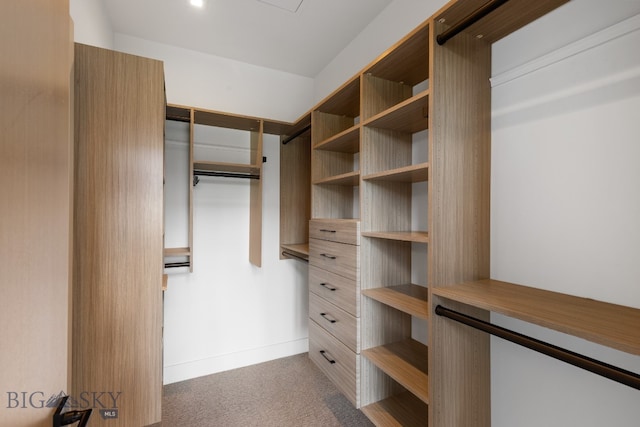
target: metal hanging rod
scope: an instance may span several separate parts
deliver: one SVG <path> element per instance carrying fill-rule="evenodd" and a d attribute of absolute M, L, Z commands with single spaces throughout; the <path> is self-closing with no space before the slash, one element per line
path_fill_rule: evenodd
<path fill-rule="evenodd" d="M 438 305 L 435 309 L 436 314 L 456 321 L 496 336 L 557 359 L 633 388 L 640 390 L 640 375 L 591 358 L 554 345 L 487 322 L 465 314 Z"/>
<path fill-rule="evenodd" d="M 224 177 L 237 178 L 256 179 L 260 179 L 260 175 L 256 174 L 241 173 L 231 172 L 223 172 L 203 170 L 194 170 L 194 176 L 203 176 Z"/>
<path fill-rule="evenodd" d="M 436 40 L 439 45 L 444 45 L 447 41 L 486 16 L 510 0 L 491 0 L 486 3 L 474 11 L 445 31 L 436 37 Z"/>
<path fill-rule="evenodd" d="M 308 131 L 311 127 L 310 123 L 309 125 L 308 125 L 301 129 L 284 139 L 283 138 L 282 144 L 285 145 L 292 141 L 294 139 L 298 137 Z"/>
<path fill-rule="evenodd" d="M 171 268 L 186 267 L 190 267 L 190 262 L 176 262 L 172 263 L 165 263 L 164 266 L 166 268 Z"/>

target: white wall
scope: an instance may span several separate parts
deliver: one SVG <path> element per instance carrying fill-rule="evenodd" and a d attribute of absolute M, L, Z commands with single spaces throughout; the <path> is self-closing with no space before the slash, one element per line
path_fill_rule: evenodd
<path fill-rule="evenodd" d="M 263 176 L 263 221 L 262 268 L 249 264 L 249 184 L 247 180 L 227 178 L 203 178 L 194 190 L 194 273 L 186 273 L 172 270 L 164 300 L 164 380 L 166 384 L 304 352 L 308 349 L 307 330 L 308 302 L 307 267 L 296 260 L 279 260 L 279 138 L 265 134 L 263 153 L 267 158 Z M 313 88 L 312 79 L 144 40 L 116 33 L 115 50 L 162 60 L 165 72 L 167 102 L 232 113 L 292 122 L 311 107 Z M 166 197 L 168 202 L 165 208 L 167 246 L 186 246 L 186 241 L 180 242 L 180 232 L 184 237 L 184 195 L 188 189 L 186 156 L 188 132 L 172 127 L 167 129 L 168 140 Z M 196 156 L 206 153 L 243 155 L 242 142 L 229 135 L 200 136 L 196 133 Z M 226 149 L 206 147 L 205 142 L 227 145 Z M 242 162 L 242 159 L 217 158 L 221 161 Z"/>
<path fill-rule="evenodd" d="M 640 1 L 605 2 L 590 0 L 574 0 L 553 13 L 494 45 L 493 54 L 494 72 L 492 138 L 491 273 L 493 278 L 605 301 L 640 308 L 640 168 L 637 163 L 640 153 L 640 36 L 640 15 L 615 26 L 611 25 L 640 12 Z M 638 391 L 493 337 L 492 342 L 492 425 L 497 427 L 558 426 L 579 425 L 584 427 L 609 425 L 623 427 L 637 426 L 640 412 Z M 506 327 L 635 372 L 640 372 L 640 358 L 498 315 L 493 315 L 491 320 Z"/>
<path fill-rule="evenodd" d="M 103 0 L 70 0 L 70 14 L 74 22 L 74 41 L 85 44 L 109 49 L 113 49 L 114 40 L 114 36 L 111 24 L 105 10 Z"/>

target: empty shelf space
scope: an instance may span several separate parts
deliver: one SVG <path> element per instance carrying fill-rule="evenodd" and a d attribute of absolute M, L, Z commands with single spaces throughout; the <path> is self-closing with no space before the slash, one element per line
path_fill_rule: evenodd
<path fill-rule="evenodd" d="M 363 124 L 369 127 L 381 128 L 403 132 L 414 133 L 424 130 L 428 128 L 428 99 L 429 91 L 426 90 L 372 117 Z"/>
<path fill-rule="evenodd" d="M 412 284 L 401 285 L 363 290 L 362 294 L 368 297 L 411 315 L 424 319 L 428 319 L 429 315 L 428 301 L 428 288 Z"/>
<path fill-rule="evenodd" d="M 435 295 L 532 323 L 636 355 L 640 355 L 640 309 L 519 285 L 490 279 L 471 282 L 466 282 L 452 286 L 432 289 Z"/>
<path fill-rule="evenodd" d="M 363 177 L 363 180 L 378 181 L 409 182 L 413 183 L 418 182 L 428 181 L 428 173 L 429 163 L 419 163 L 421 164 L 412 165 L 381 172 L 370 174 Z"/>
<path fill-rule="evenodd" d="M 260 174 L 260 165 L 250 164 L 228 163 L 223 162 L 195 161 L 193 167 L 195 171 L 202 170 L 200 171 L 221 172 L 243 173 L 247 174 Z"/>
<path fill-rule="evenodd" d="M 343 131 L 338 134 L 324 140 L 314 146 L 314 149 L 350 153 L 355 153 L 359 152 L 359 137 L 360 125 L 356 125 Z"/>
<path fill-rule="evenodd" d="M 363 351 L 362 354 L 377 367 L 425 403 L 429 404 L 428 395 L 428 347 L 412 339 L 406 340 L 369 349 Z"/>
<path fill-rule="evenodd" d="M 428 413 L 428 405 L 423 402 L 410 392 L 405 392 L 360 408 L 362 412 L 377 426 L 427 427 Z"/>
<path fill-rule="evenodd" d="M 362 236 L 376 238 L 392 240 L 404 241 L 420 243 L 428 243 L 429 241 L 428 232 L 418 231 L 378 231 L 376 232 L 361 232 Z"/>
<path fill-rule="evenodd" d="M 354 171 L 348 173 L 342 174 L 321 179 L 314 182 L 314 184 L 326 184 L 339 185 L 354 186 L 359 185 L 360 171 Z"/>

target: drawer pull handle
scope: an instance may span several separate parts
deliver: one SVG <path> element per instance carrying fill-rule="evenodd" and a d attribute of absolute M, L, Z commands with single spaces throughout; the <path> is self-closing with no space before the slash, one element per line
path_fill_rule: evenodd
<path fill-rule="evenodd" d="M 329 363 L 334 364 L 337 362 L 331 358 L 327 354 L 325 350 L 320 350 L 320 352 L 322 355 Z"/>
<path fill-rule="evenodd" d="M 320 255 L 326 258 L 334 260 L 337 258 L 336 256 L 325 253 L 321 253 Z"/>
<path fill-rule="evenodd" d="M 333 233 L 336 233 L 336 230 L 322 229 L 318 230 L 321 232 Z"/>
<path fill-rule="evenodd" d="M 331 323 L 335 323 L 338 321 L 334 319 L 328 317 L 327 313 L 320 313 L 321 316 L 326 320 Z"/>
<path fill-rule="evenodd" d="M 336 291 L 337 289 L 338 288 L 332 287 L 327 283 L 320 283 L 320 286 L 322 286 L 331 291 Z"/>

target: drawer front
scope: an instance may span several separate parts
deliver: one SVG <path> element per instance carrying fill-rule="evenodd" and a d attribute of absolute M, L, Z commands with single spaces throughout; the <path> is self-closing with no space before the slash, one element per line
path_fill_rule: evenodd
<path fill-rule="evenodd" d="M 360 245 L 359 238 L 359 221 L 355 220 L 338 220 L 312 219 L 309 223 L 309 237 L 311 238 L 331 241 L 356 245 Z"/>
<path fill-rule="evenodd" d="M 360 317 L 359 302 L 360 300 L 358 283 L 352 279 L 348 279 L 344 277 L 312 265 L 309 265 L 309 291 L 318 295 L 356 317 Z"/>
<path fill-rule="evenodd" d="M 336 339 L 330 335 L 313 321 L 309 321 L 309 357 L 318 367 L 354 405 L 358 409 L 360 405 L 359 398 L 359 385 L 357 381 L 359 377 L 360 361 L 360 356 L 350 350 Z"/>
<path fill-rule="evenodd" d="M 309 263 L 352 280 L 359 280 L 359 247 L 352 245 L 314 239 L 310 239 L 309 246 Z"/>
<path fill-rule="evenodd" d="M 359 319 L 321 298 L 313 293 L 309 293 L 309 317 L 324 329 L 344 344 L 354 352 L 359 353 L 358 343 L 359 343 Z"/>

